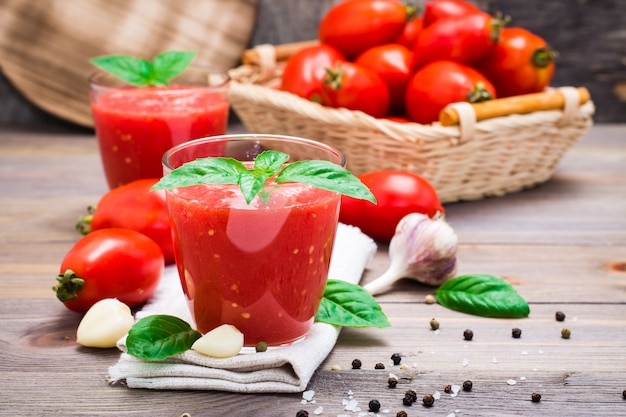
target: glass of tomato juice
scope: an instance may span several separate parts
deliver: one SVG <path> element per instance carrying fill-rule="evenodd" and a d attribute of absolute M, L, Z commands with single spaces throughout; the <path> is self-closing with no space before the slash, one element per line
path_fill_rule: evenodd
<path fill-rule="evenodd" d="M 205 333 L 222 324 L 234 324 L 244 335 L 244 344 L 251 347 L 262 341 L 271 346 L 284 345 L 303 338 L 310 329 L 324 293 L 338 221 L 340 194 L 299 183 L 270 184 L 271 192 L 268 202 L 262 202 L 257 195 L 248 205 L 238 185 L 220 184 L 202 184 L 166 190 L 178 271 L 184 293 L 198 330 Z M 345 158 L 340 152 L 324 144 L 306 139 L 273 135 L 229 135 L 195 140 L 176 146 L 163 156 L 164 174 L 187 162 L 203 157 L 232 157 L 250 166 L 257 155 L 264 150 L 280 151 L 290 155 L 290 162 L 309 159 L 326 160 L 345 167 Z"/>
<path fill-rule="evenodd" d="M 191 66 L 165 87 L 139 87 L 130 85 L 112 75 L 102 71 L 95 72 L 89 79 L 90 101 L 99 148 L 104 170 L 109 187 L 114 188 L 141 178 L 160 178 L 162 174 L 161 158 L 166 151 L 176 145 L 192 139 L 225 134 L 228 122 L 230 77 L 225 73 Z"/>

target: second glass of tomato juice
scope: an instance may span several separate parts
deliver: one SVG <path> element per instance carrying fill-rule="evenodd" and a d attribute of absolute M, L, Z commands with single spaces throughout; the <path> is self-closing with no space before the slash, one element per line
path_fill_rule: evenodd
<path fill-rule="evenodd" d="M 270 180 L 266 185 L 269 198 L 256 195 L 248 205 L 238 184 L 206 184 L 186 186 L 166 190 L 174 241 L 177 266 L 184 293 L 198 330 L 205 333 L 222 324 L 234 324 L 244 335 L 244 344 L 249 347 L 263 341 L 271 346 L 287 344 L 302 338 L 310 329 L 324 293 L 338 221 L 340 194 L 300 183 L 274 183 Z M 164 174 L 196 158 L 215 157 L 232 157 L 250 168 L 256 156 L 264 150 L 280 151 L 291 156 L 287 164 L 297 160 L 326 160 L 343 167 L 346 161 L 340 152 L 326 145 L 306 139 L 271 135 L 227 135 L 190 141 L 168 151 L 163 158 Z"/>
<path fill-rule="evenodd" d="M 132 86 L 105 71 L 97 71 L 89 79 L 90 102 L 103 166 L 109 187 L 114 188 L 141 178 L 160 178 L 162 174 L 161 158 L 166 151 L 176 145 L 192 139 L 225 134 L 228 122 L 229 102 L 228 96 L 230 79 L 226 73 L 194 67 L 189 67 L 166 87 L 142 87 Z"/>

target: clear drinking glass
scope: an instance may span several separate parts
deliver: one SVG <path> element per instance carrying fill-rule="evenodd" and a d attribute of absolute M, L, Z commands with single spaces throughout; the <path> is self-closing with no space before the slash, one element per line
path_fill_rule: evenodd
<path fill-rule="evenodd" d="M 238 185 L 206 184 L 166 190 L 178 270 L 183 290 L 198 330 L 205 333 L 222 324 L 234 324 L 243 334 L 246 347 L 262 341 L 272 346 L 290 343 L 303 337 L 310 329 L 324 292 L 338 221 L 340 194 L 299 183 L 282 183 L 271 190 L 269 201 L 263 202 L 257 197 L 247 205 Z M 289 162 L 305 159 L 327 160 L 345 167 L 345 159 L 340 152 L 324 144 L 301 138 L 270 135 L 229 135 L 190 141 L 175 147 L 163 155 L 164 174 L 185 163 L 203 157 L 231 157 L 249 165 L 262 150 L 281 151 L 292 156 Z"/>

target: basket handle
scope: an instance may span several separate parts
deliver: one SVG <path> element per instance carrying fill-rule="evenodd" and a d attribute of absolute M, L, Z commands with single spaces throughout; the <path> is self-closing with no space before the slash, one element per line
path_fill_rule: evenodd
<path fill-rule="evenodd" d="M 565 106 L 572 103 L 571 95 L 569 90 L 552 89 L 544 92 L 522 95 L 490 100 L 484 102 L 471 104 L 475 114 L 475 121 L 515 114 L 522 114 L 536 111 L 557 110 L 563 109 L 567 110 L 571 109 L 571 105 Z M 439 121 L 442 126 L 451 126 L 459 123 L 461 119 L 460 115 L 454 105 L 448 105 L 441 112 L 439 116 Z M 583 87 L 575 88 L 578 95 L 577 105 L 582 105 L 590 100 L 590 94 L 587 88 Z"/>

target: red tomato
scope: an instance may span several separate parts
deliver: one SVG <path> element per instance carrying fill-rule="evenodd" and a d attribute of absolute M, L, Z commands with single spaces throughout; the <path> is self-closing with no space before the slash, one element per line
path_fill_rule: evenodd
<path fill-rule="evenodd" d="M 379 74 L 389 89 L 390 97 L 390 112 L 395 113 L 401 113 L 404 107 L 404 93 L 411 74 L 411 68 L 412 54 L 410 50 L 401 45 L 392 43 L 376 46 L 369 49 L 360 54 L 354 62 Z"/>
<path fill-rule="evenodd" d="M 452 61 L 435 61 L 419 69 L 412 77 L 407 88 L 405 99 L 406 111 L 410 118 L 417 123 L 428 124 L 438 120 L 440 111 L 448 104 L 457 102 L 466 101 L 473 103 L 496 98 L 496 90 L 486 77 L 474 69 L 466 65 Z"/>
<path fill-rule="evenodd" d="M 93 232 L 82 238 L 73 246 L 62 261 L 58 278 L 59 283 L 53 288 L 57 294 L 57 298 L 70 310 L 83 313 L 98 301 L 107 298 L 115 298 L 131 307 L 145 302 L 152 296 L 158 285 L 164 268 L 164 259 L 160 248 L 153 240 L 140 233 L 133 230 L 117 228 L 110 228 Z"/>
<path fill-rule="evenodd" d="M 322 104 L 332 107 L 343 107 L 352 110 L 362 111 L 374 117 L 384 117 L 389 110 L 390 96 L 387 86 L 379 75 L 373 71 L 353 63 L 344 61 L 336 64 L 333 68 L 328 70 L 322 89 Z"/>
<path fill-rule="evenodd" d="M 339 3 L 329 9 L 320 22 L 318 36 L 321 42 L 337 48 L 348 59 L 353 59 L 364 50 L 377 45 L 393 42 L 401 33 L 408 18 L 406 6 L 400 0 L 353 0 Z"/>
<path fill-rule="evenodd" d="M 437 20 L 448 18 L 456 18 L 480 11 L 480 10 L 476 5 L 464 0 L 432 0 L 425 3 L 423 15 L 423 27 L 429 26 Z"/>
<path fill-rule="evenodd" d="M 83 219 L 77 224 L 77 228 L 84 234 L 94 231 L 109 228 L 120 228 L 131 229 L 141 233 L 154 240 L 160 247 L 164 255 L 166 264 L 174 263 L 174 254 L 173 243 L 165 192 L 161 190 L 150 192 L 151 188 L 159 179 L 141 179 L 110 190 L 100 200 L 93 214 Z"/>
<path fill-rule="evenodd" d="M 395 42 L 404 46 L 412 50 L 413 50 L 416 41 L 419 34 L 423 27 L 423 17 L 413 17 L 406 23 L 402 33 L 396 38 Z"/>
<path fill-rule="evenodd" d="M 554 58 L 556 54 L 542 38 L 522 28 L 513 27 L 503 29 L 500 36 L 500 41 L 486 58 L 478 64 L 477 68 L 493 83 L 499 96 L 503 97 L 540 92 L 544 90 L 551 82 L 555 68 Z"/>
<path fill-rule="evenodd" d="M 414 47 L 413 69 L 417 69 L 429 62 L 446 59 L 472 65 L 484 58 L 497 43 L 500 30 L 508 20 L 491 17 L 488 13 L 477 12 L 457 18 L 439 19 L 429 26 L 424 28 L 419 34 Z"/>
<path fill-rule="evenodd" d="M 326 73 L 326 68 L 331 67 L 338 61 L 345 60 L 344 56 L 336 49 L 328 45 L 322 44 L 301 49 L 290 57 L 287 61 L 284 68 L 281 80 L 281 89 L 292 93 L 309 100 L 316 102 L 321 102 L 321 88 L 323 79 Z"/>
<path fill-rule="evenodd" d="M 377 240 L 387 242 L 393 237 L 398 222 L 407 214 L 417 212 L 433 217 L 438 213 L 444 213 L 444 210 L 432 185 L 424 178 L 411 172 L 399 170 L 380 170 L 364 174 L 358 177 L 373 193 L 377 201 L 376 205 L 366 201 L 343 196 L 340 211 L 340 221 L 344 223 L 359 227 L 364 233 Z"/>

